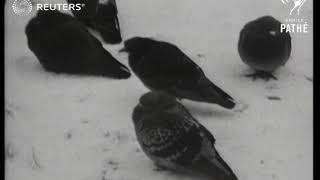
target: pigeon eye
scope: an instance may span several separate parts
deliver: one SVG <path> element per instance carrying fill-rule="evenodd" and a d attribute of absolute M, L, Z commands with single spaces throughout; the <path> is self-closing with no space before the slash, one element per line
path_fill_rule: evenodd
<path fill-rule="evenodd" d="M 270 35 L 275 36 L 277 32 L 272 30 L 268 32 L 270 33 L 268 34 L 272 34 Z"/>

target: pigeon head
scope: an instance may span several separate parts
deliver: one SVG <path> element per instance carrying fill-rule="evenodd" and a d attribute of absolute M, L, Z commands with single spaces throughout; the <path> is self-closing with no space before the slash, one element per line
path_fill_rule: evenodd
<path fill-rule="evenodd" d="M 122 52 L 126 52 L 136 54 L 142 54 L 142 53 L 147 51 L 156 41 L 152 39 L 148 38 L 138 37 L 134 37 L 130 39 L 129 39 L 124 42 L 124 48 L 119 51 Z"/>
<path fill-rule="evenodd" d="M 270 16 L 264 16 L 259 18 L 258 18 L 250 23 L 247 24 L 247 28 L 251 29 L 252 32 L 258 35 L 265 36 L 269 36 L 270 38 L 281 35 L 280 30 L 281 22 L 275 19 L 274 17 Z"/>
<path fill-rule="evenodd" d="M 29 36 L 31 37 L 35 36 L 39 33 L 43 31 L 44 28 L 49 31 L 53 29 L 54 26 L 60 25 L 71 20 L 73 20 L 73 17 L 69 15 L 65 14 L 62 13 L 56 10 L 49 10 L 47 11 L 43 10 L 39 10 L 37 13 L 36 17 L 32 18 L 27 25 L 25 29 L 25 33 Z"/>
<path fill-rule="evenodd" d="M 170 108 L 176 105 L 177 102 L 176 102 L 175 98 L 164 93 L 158 92 L 151 92 L 144 94 L 140 99 L 140 105 L 146 109 L 159 109 L 161 110 Z"/>
<path fill-rule="evenodd" d="M 100 33 L 104 40 L 106 42 L 110 44 L 116 44 L 121 42 L 122 40 L 120 29 L 120 27 L 117 15 L 117 8 L 113 3 L 108 1 L 106 4 L 99 4 L 97 8 L 97 13 L 93 21 L 93 27 Z"/>
<path fill-rule="evenodd" d="M 97 12 L 97 8 L 99 1 L 100 0 L 68 0 L 66 1 L 70 4 L 82 4 L 85 6 L 82 6 L 81 10 L 76 10 L 72 9 L 72 12 L 77 18 L 82 19 L 91 19 L 95 16 Z"/>
<path fill-rule="evenodd" d="M 54 25 L 61 24 L 61 23 L 69 21 L 73 19 L 73 17 L 67 14 L 61 13 L 60 11 L 56 10 L 38 10 L 36 18 L 43 24 L 49 25 Z"/>
<path fill-rule="evenodd" d="M 140 97 L 139 102 L 139 103 L 135 108 L 133 112 L 132 117 L 133 120 L 135 125 L 140 124 L 143 119 L 146 115 L 155 113 L 170 109 L 177 105 L 177 104 L 176 100 L 172 97 L 160 92 L 148 92 Z"/>
<path fill-rule="evenodd" d="M 73 19 L 70 15 L 62 13 L 56 10 L 39 10 L 37 13 L 36 17 L 33 18 L 30 22 L 30 24 L 37 25 L 32 27 L 45 27 L 49 29 L 54 26 L 59 25 L 57 24 L 62 24 L 65 22 L 67 22 Z"/>

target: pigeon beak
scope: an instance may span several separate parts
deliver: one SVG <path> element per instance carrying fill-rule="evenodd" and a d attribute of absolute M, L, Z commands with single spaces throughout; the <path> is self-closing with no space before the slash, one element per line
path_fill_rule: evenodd
<path fill-rule="evenodd" d="M 227 164 L 220 156 L 216 150 L 215 151 L 215 157 L 210 161 L 213 163 L 213 167 L 212 172 L 218 179 L 225 180 L 238 180 L 238 179 L 232 170 Z"/>
<path fill-rule="evenodd" d="M 119 50 L 120 53 L 125 52 L 127 52 L 127 49 L 124 47 Z"/>
<path fill-rule="evenodd" d="M 137 106 L 139 108 L 143 108 L 143 106 L 140 102 Z"/>

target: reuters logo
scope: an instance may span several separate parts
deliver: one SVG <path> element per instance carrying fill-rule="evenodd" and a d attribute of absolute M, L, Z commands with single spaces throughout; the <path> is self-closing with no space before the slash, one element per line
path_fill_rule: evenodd
<path fill-rule="evenodd" d="M 32 11 L 32 5 L 30 1 L 28 0 L 14 0 L 12 7 L 15 14 L 22 16 L 26 16 L 27 15 Z"/>
<path fill-rule="evenodd" d="M 85 5 L 86 4 L 76 3 L 77 4 L 69 3 L 71 4 L 65 3 L 52 4 L 50 3 L 36 3 L 34 7 L 37 11 L 41 10 L 46 11 L 51 11 L 55 10 L 64 11 L 71 11 L 69 10 L 76 11 L 80 11 Z M 20 16 L 25 16 L 29 14 L 32 11 L 33 7 L 31 2 L 29 1 L 31 0 L 14 0 L 12 6 L 14 13 Z"/>

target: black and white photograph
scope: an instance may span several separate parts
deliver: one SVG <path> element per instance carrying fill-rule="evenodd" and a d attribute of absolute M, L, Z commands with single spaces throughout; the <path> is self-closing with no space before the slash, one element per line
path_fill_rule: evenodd
<path fill-rule="evenodd" d="M 4 16 L 5 136 L 5 180 L 297 180 L 313 180 L 313 142 L 314 120 L 313 91 L 314 87 L 313 0 L 276 0 L 268 1 L 246 0 L 241 1 L 185 0 L 4 0 Z"/>

